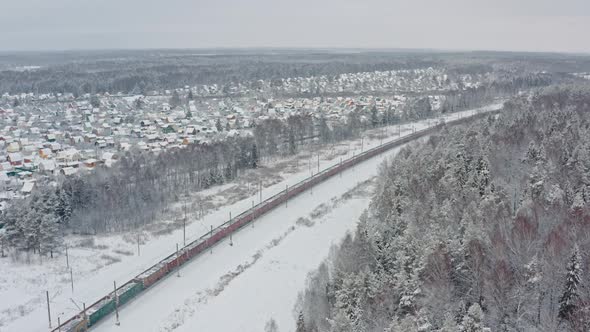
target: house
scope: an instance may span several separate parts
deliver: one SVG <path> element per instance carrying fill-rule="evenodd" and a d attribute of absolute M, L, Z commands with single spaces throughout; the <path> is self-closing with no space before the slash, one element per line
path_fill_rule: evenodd
<path fill-rule="evenodd" d="M 0 170 L 3 171 L 8 172 L 13 170 L 13 167 L 10 162 L 6 161 L 7 162 L 0 162 Z"/>
<path fill-rule="evenodd" d="M 21 153 L 15 152 L 17 153 L 9 153 L 7 159 L 13 167 L 14 166 L 21 166 L 23 163 L 24 159 Z"/>
<path fill-rule="evenodd" d="M 85 139 L 81 136 L 73 136 L 71 137 L 70 138 L 70 143 L 73 144 L 73 145 L 82 143 L 84 140 Z"/>
<path fill-rule="evenodd" d="M 77 149 L 69 148 L 71 149 L 61 151 L 58 153 L 56 159 L 59 161 L 67 162 L 72 161 L 78 161 L 80 158 L 80 154 Z"/>
<path fill-rule="evenodd" d="M 39 171 L 45 173 L 49 174 L 53 174 L 57 168 L 57 164 L 56 164 L 55 160 L 49 159 L 44 159 L 39 162 Z"/>
<path fill-rule="evenodd" d="M 5 189 L 9 186 L 12 181 L 9 177 L 7 173 L 8 172 L 0 172 L 0 188 Z"/>
<path fill-rule="evenodd" d="M 60 170 L 60 173 L 65 176 L 70 176 L 76 174 L 78 170 L 77 168 L 69 167 L 65 167 Z"/>
<path fill-rule="evenodd" d="M 30 194 L 34 188 L 35 182 L 31 181 L 26 181 L 28 182 L 24 182 L 22 189 L 21 187 L 21 192 L 24 194 Z"/>
<path fill-rule="evenodd" d="M 48 147 L 52 150 L 50 151 L 54 152 L 54 153 L 62 150 L 62 148 L 61 144 L 53 142 L 49 144 L 48 143 Z"/>
<path fill-rule="evenodd" d="M 108 167 L 112 166 L 112 165 L 118 158 L 119 157 L 115 154 L 111 152 L 106 152 L 102 154 L 102 160 L 105 164 Z"/>
<path fill-rule="evenodd" d="M 44 159 L 46 159 L 52 156 L 53 154 L 50 148 L 44 148 L 39 150 L 39 156 Z"/>
<path fill-rule="evenodd" d="M 7 152 L 11 153 L 12 152 L 16 152 L 20 151 L 20 144 L 17 142 L 12 142 L 8 144 L 7 149 L 6 147 Z"/>
<path fill-rule="evenodd" d="M 84 166 L 88 168 L 93 168 L 97 166 L 98 160 L 91 158 L 84 161 L 83 162 Z"/>

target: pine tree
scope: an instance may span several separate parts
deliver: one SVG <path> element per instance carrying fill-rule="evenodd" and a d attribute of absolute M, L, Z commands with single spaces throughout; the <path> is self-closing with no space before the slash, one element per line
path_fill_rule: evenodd
<path fill-rule="evenodd" d="M 266 324 L 265 327 L 265 332 L 277 332 L 279 331 L 278 326 L 276 322 L 272 317 Z"/>
<path fill-rule="evenodd" d="M 298 315 L 298 318 L 296 324 L 296 328 L 295 332 L 306 332 L 305 324 L 304 319 L 303 313 L 301 310 Z"/>
<path fill-rule="evenodd" d="M 58 219 L 52 213 L 42 216 L 39 225 L 39 245 L 41 254 L 45 254 L 49 253 L 53 259 L 53 252 L 60 246 L 62 237 L 61 236 L 60 228 L 58 223 Z"/>
<path fill-rule="evenodd" d="M 378 110 L 377 110 L 376 106 L 373 106 L 371 110 L 371 124 L 373 128 L 377 127 L 379 124 L 378 114 Z"/>
<path fill-rule="evenodd" d="M 139 109 L 143 109 L 145 103 L 142 97 L 136 98 L 134 102 L 135 108 Z"/>
<path fill-rule="evenodd" d="M 98 96 L 96 95 L 92 95 L 90 99 L 90 103 L 93 108 L 97 108 L 100 107 L 100 100 Z"/>
<path fill-rule="evenodd" d="M 461 329 L 462 332 L 485 332 L 490 330 L 484 326 L 483 322 L 484 314 L 481 308 L 478 303 L 473 303 L 470 307 L 466 315 L 462 320 Z"/>
<path fill-rule="evenodd" d="M 222 132 L 223 128 L 220 120 L 219 117 L 216 121 L 215 126 L 217 130 L 217 132 Z"/>
<path fill-rule="evenodd" d="M 4 239 L 7 245 L 13 248 L 20 249 L 25 249 L 25 239 L 23 227 L 23 213 L 22 209 L 24 205 L 19 204 L 19 202 L 14 202 L 13 205 L 6 209 L 2 215 L 2 219 L 1 219 L 4 224 Z"/>
<path fill-rule="evenodd" d="M 569 320 L 577 308 L 579 299 L 578 288 L 581 278 L 582 271 L 581 266 L 581 260 L 578 247 L 575 245 L 570 259 L 568 265 L 564 292 L 560 299 L 559 318 Z"/>
<path fill-rule="evenodd" d="M 258 154 L 257 145 L 253 143 L 252 147 L 250 159 L 250 164 L 252 168 L 257 168 L 259 162 L 259 158 Z"/>
<path fill-rule="evenodd" d="M 295 137 L 294 133 L 292 129 L 290 129 L 288 135 L 288 153 L 291 155 L 295 155 L 297 151 L 297 148 L 295 142 Z"/>
<path fill-rule="evenodd" d="M 319 135 L 322 142 L 326 142 L 330 141 L 331 132 L 326 120 L 323 116 L 321 119 L 320 117 L 319 128 Z"/>
<path fill-rule="evenodd" d="M 171 108 L 175 108 L 181 104 L 181 100 L 179 95 L 177 91 L 175 90 L 174 90 L 169 102 Z"/>
<path fill-rule="evenodd" d="M 455 319 L 451 313 L 447 313 L 443 322 L 443 324 L 439 332 L 454 332 L 459 331 L 459 327 Z"/>

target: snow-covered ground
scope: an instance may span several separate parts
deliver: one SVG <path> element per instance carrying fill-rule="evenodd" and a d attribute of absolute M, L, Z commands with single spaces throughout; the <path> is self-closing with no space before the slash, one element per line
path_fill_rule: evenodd
<path fill-rule="evenodd" d="M 289 207 L 271 212 L 234 237 L 235 246 L 229 247 L 225 241 L 214 249 L 214 254 L 200 256 L 182 269 L 180 278 L 167 278 L 122 309 L 122 331 L 192 331 L 197 330 L 220 331 L 261 331 L 264 323 L 272 316 L 284 327 L 283 331 L 291 330 L 293 318 L 291 313 L 297 292 L 303 288 L 306 274 L 318 265 L 326 255 L 331 243 L 341 238 L 346 231 L 352 229 L 368 201 L 366 197 L 353 198 L 347 203 L 333 207 L 331 212 L 316 220 L 312 227 L 297 225 L 298 218 L 307 216 L 321 204 L 330 205 L 357 184 L 373 177 L 382 158 L 374 158 L 320 185 L 289 202 Z M 82 303 L 90 304 L 111 290 L 113 281 L 119 284 L 133 277 L 173 251 L 178 243 L 182 245 L 183 233 L 181 228 L 164 219 L 158 228 L 119 235 L 100 236 L 93 240 L 86 238 L 70 238 L 69 262 L 73 272 L 74 290 L 71 289 L 69 272 L 64 255 L 40 262 L 38 256 L 31 256 L 31 263 L 15 263 L 8 259 L 0 259 L 0 332 L 17 331 L 21 332 L 46 331 L 48 327 L 45 291 L 49 290 L 52 313 L 52 325 L 56 325 L 58 315 L 65 320 L 80 310 Z M 198 221 L 195 214 L 188 214 L 191 221 L 187 226 L 187 243 L 206 232 L 209 228 L 227 221 L 230 212 L 236 215 L 251 206 L 252 202 L 260 200 L 254 186 L 239 182 L 234 185 L 230 184 L 200 193 L 200 200 L 218 206 Z M 274 166 L 281 167 L 280 177 L 257 176 L 266 182 L 262 195 L 263 199 L 277 193 L 309 176 L 311 171 L 317 172 L 317 152 L 313 156 L 277 162 Z M 320 170 L 360 152 L 379 144 L 382 140 L 376 135 L 368 135 L 362 140 L 343 143 L 320 150 Z M 428 121 L 403 126 L 401 136 L 428 126 Z M 398 126 L 377 131 L 390 134 L 383 142 L 398 137 Z M 250 186 L 246 194 L 228 199 L 228 193 Z M 95 329 L 107 331 L 115 328 L 111 318 Z M 142 243 L 139 257 L 137 253 L 137 235 Z M 469 110 L 453 117 L 470 115 Z M 257 182 L 250 177 L 247 182 Z"/>

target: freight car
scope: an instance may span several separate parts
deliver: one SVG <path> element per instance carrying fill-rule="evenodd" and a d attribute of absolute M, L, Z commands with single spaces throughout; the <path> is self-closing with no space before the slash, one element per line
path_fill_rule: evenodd
<path fill-rule="evenodd" d="M 88 327 L 88 318 L 83 315 L 79 315 L 77 316 L 76 316 L 72 319 L 64 323 L 61 330 L 64 332 L 82 332 L 87 331 Z"/>

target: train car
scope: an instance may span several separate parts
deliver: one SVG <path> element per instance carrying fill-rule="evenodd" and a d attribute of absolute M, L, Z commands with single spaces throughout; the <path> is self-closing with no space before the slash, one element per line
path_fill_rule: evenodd
<path fill-rule="evenodd" d="M 122 305 L 126 303 L 133 298 L 142 291 L 144 290 L 144 286 L 143 283 L 135 281 L 131 281 L 121 287 L 117 290 L 117 294 L 119 299 L 119 305 Z"/>
<path fill-rule="evenodd" d="M 100 300 L 95 303 L 89 308 L 85 311 L 88 317 L 88 328 L 94 325 L 100 320 L 111 313 L 115 310 L 116 304 L 113 296 L 110 294 Z"/>
<path fill-rule="evenodd" d="M 168 273 L 168 267 L 166 263 L 160 262 L 148 270 L 136 277 L 136 281 L 141 282 L 145 288 L 147 288 L 160 279 Z"/>
<path fill-rule="evenodd" d="M 206 249 L 206 244 L 205 240 L 202 240 L 200 239 L 201 242 L 197 243 L 195 243 L 195 245 L 189 248 L 189 252 L 191 257 L 193 257 L 199 254 Z"/>
<path fill-rule="evenodd" d="M 70 320 L 57 329 L 58 331 L 60 330 L 63 332 L 84 332 L 88 330 L 88 318 L 82 315 L 79 315 Z"/>
<path fill-rule="evenodd" d="M 169 272 L 173 270 L 181 265 L 180 263 L 179 256 L 177 257 L 176 253 L 172 254 L 172 255 L 165 259 L 165 261 L 164 261 L 167 266 L 167 271 Z"/>

